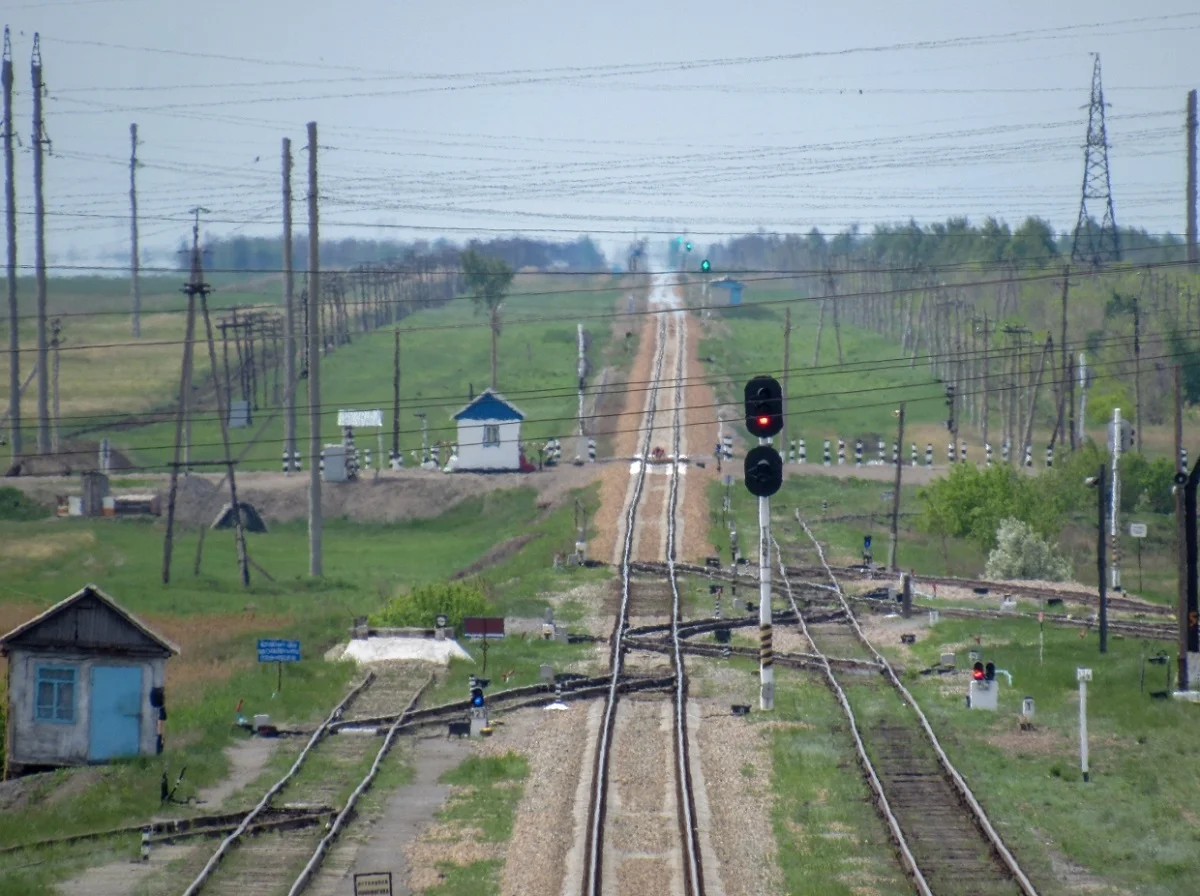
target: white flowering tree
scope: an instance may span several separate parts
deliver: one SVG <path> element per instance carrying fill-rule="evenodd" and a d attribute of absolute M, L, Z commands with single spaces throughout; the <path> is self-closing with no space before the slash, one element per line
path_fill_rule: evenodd
<path fill-rule="evenodd" d="M 996 533 L 997 545 L 989 555 L 985 572 L 986 577 L 993 580 L 1016 579 L 1034 579 L 1050 581 L 1070 581 L 1073 573 L 1071 562 L 1060 554 L 1056 548 L 1037 535 L 1030 526 L 1014 518 L 1006 518 L 1000 522 Z"/>

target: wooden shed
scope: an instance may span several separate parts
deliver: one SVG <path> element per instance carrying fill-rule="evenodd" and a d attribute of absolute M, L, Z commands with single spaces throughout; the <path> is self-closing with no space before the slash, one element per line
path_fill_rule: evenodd
<path fill-rule="evenodd" d="M 6 749 L 6 775 L 28 768 L 95 763 L 128 756 L 151 755 L 162 751 L 162 724 L 166 717 L 164 690 L 166 661 L 180 649 L 140 621 L 92 583 L 81 590 L 0 638 L 0 654 L 8 658 Z"/>

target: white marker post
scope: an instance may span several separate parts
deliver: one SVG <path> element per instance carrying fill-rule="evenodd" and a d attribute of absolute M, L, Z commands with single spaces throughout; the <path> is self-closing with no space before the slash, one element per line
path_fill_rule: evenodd
<path fill-rule="evenodd" d="M 1092 669 L 1079 667 L 1077 671 L 1077 680 L 1079 684 L 1079 714 L 1081 770 L 1084 782 L 1089 782 L 1089 770 L 1086 709 L 1087 689 L 1087 683 L 1092 680 Z"/>

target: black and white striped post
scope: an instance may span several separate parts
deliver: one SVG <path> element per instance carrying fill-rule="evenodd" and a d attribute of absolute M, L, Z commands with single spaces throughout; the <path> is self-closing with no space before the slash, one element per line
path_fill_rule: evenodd
<path fill-rule="evenodd" d="M 588 443 L 588 459 L 589 463 L 596 463 L 597 450 L 595 438 L 589 438 Z"/>
<path fill-rule="evenodd" d="M 882 466 L 885 462 L 885 443 L 883 439 L 879 439 L 877 444 L 878 456 L 878 461 Z"/>
<path fill-rule="evenodd" d="M 394 471 L 400 470 L 403 466 L 402 453 L 390 452 L 389 463 L 390 468 Z"/>
<path fill-rule="evenodd" d="M 720 652 L 721 657 L 727 659 L 731 657 L 731 647 L 728 645 L 723 645 Z"/>
<path fill-rule="evenodd" d="M 806 445 L 804 439 L 799 439 L 798 459 L 800 464 L 806 463 Z"/>
<path fill-rule="evenodd" d="M 724 448 L 724 455 L 726 459 L 733 459 L 733 437 L 730 433 L 723 436 Z"/>
<path fill-rule="evenodd" d="M 900 447 L 898 442 L 893 441 L 892 452 L 892 462 L 893 466 L 899 465 L 899 457 Z"/>
<path fill-rule="evenodd" d="M 796 440 L 792 439 L 789 443 L 788 458 L 788 463 L 795 463 L 797 459 L 796 444 Z"/>
<path fill-rule="evenodd" d="M 985 463 L 987 467 L 991 467 L 993 462 L 993 454 L 992 447 L 989 442 L 984 444 L 985 456 Z"/>
<path fill-rule="evenodd" d="M 1024 458 L 1024 466 L 1030 468 L 1033 466 L 1032 451 L 1032 446 L 1027 444 L 1025 447 Z"/>
<path fill-rule="evenodd" d="M 964 441 L 960 443 L 959 453 L 959 457 L 961 462 L 966 463 L 968 459 L 967 448 L 967 443 Z"/>
<path fill-rule="evenodd" d="M 863 462 L 863 443 L 861 439 L 856 439 L 855 446 L 855 463 L 856 467 L 861 467 Z"/>
<path fill-rule="evenodd" d="M 933 448 L 932 443 L 927 443 L 925 451 L 925 465 L 928 469 L 933 466 Z"/>
<path fill-rule="evenodd" d="M 911 467 L 918 467 L 918 449 L 916 443 L 911 443 Z"/>
<path fill-rule="evenodd" d="M 369 470 L 373 469 L 372 460 L 372 453 L 371 448 L 365 448 L 365 468 Z"/>
<path fill-rule="evenodd" d="M 321 477 L 324 478 L 325 468 L 325 453 L 324 449 L 322 449 L 319 460 L 319 472 Z"/>
<path fill-rule="evenodd" d="M 439 444 L 435 442 L 431 448 L 431 460 L 435 465 L 440 466 L 439 448 Z"/>
<path fill-rule="evenodd" d="M 1180 463 L 1180 471 L 1187 471 L 1188 467 L 1188 452 L 1186 447 L 1181 448 Z"/>
<path fill-rule="evenodd" d="M 144 827 L 141 833 L 141 860 L 148 863 L 150 855 L 150 847 L 151 827 Z"/>
<path fill-rule="evenodd" d="M 714 615 L 713 613 L 715 619 L 722 619 L 721 596 L 719 591 L 715 596 Z"/>
<path fill-rule="evenodd" d="M 824 440 L 823 465 L 827 467 L 831 465 L 831 443 L 829 439 Z"/>
<path fill-rule="evenodd" d="M 562 685 L 561 681 L 555 680 L 555 702 L 561 702 L 562 694 Z"/>
<path fill-rule="evenodd" d="M 953 464 L 956 459 L 955 447 L 952 441 L 947 444 L 947 456 L 949 464 Z"/>
<path fill-rule="evenodd" d="M 282 454 L 282 472 L 286 474 L 290 472 L 290 465 L 289 461 L 288 452 L 285 450 Z"/>
<path fill-rule="evenodd" d="M 1053 468 L 1054 449 L 1053 444 L 1049 444 L 1046 449 L 1046 468 Z"/>
<path fill-rule="evenodd" d="M 838 461 L 838 465 L 844 465 L 846 460 L 845 447 L 845 443 L 843 439 L 838 439 L 838 453 L 837 457 Z"/>
<path fill-rule="evenodd" d="M 1008 439 L 1006 439 L 1002 442 L 1001 455 L 1002 462 L 1006 464 L 1009 462 L 1010 450 L 1010 443 Z"/>

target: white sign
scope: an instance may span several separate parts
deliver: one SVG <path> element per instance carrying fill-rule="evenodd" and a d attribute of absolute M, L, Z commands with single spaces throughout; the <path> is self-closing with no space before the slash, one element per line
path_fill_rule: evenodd
<path fill-rule="evenodd" d="M 346 427 L 383 427 L 383 418 L 381 410 L 360 411 L 356 410 L 338 410 L 337 426 Z"/>
<path fill-rule="evenodd" d="M 1130 536 L 1136 538 L 1145 538 L 1147 535 L 1147 525 L 1144 523 L 1130 523 L 1129 530 Z"/>
<path fill-rule="evenodd" d="M 1092 681 L 1092 670 L 1089 668 L 1081 668 L 1077 668 L 1077 681 L 1082 682 L 1088 682 Z"/>

